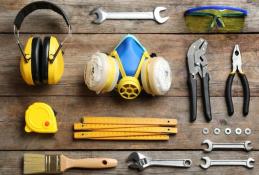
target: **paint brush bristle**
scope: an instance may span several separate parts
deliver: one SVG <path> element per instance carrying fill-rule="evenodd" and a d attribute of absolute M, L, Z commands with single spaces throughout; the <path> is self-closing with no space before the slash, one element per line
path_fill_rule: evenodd
<path fill-rule="evenodd" d="M 50 174 L 60 173 L 60 155 L 51 155 L 37 154 L 27 153 L 25 154 L 24 155 L 24 174 L 29 174 L 48 173 L 52 173 Z"/>

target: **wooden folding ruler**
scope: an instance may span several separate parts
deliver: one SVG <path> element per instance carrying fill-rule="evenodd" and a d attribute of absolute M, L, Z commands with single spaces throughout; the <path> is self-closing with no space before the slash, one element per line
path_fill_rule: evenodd
<path fill-rule="evenodd" d="M 95 132 L 75 132 L 74 134 L 74 138 L 77 139 L 85 139 L 104 140 L 169 140 L 169 136 L 167 135 L 157 134 L 157 135 L 153 133 L 146 133 L 128 132 L 97 132 L 93 131 Z"/>
<path fill-rule="evenodd" d="M 78 123 L 74 123 L 74 130 L 89 130 L 102 129 L 106 129 L 123 128 L 127 128 L 125 127 L 130 128 L 143 127 L 147 127 L 160 126 L 158 125 L 128 125 L 112 124 L 94 124 Z"/>
<path fill-rule="evenodd" d="M 150 125 L 169 126 L 176 126 L 177 124 L 177 120 L 175 119 L 171 119 L 153 118 L 141 118 L 123 117 L 93 117 L 89 116 L 83 118 L 83 123 L 92 124 L 111 124 L 130 125 Z"/>
<path fill-rule="evenodd" d="M 124 125 L 125 127 L 116 128 L 116 125 L 112 125 L 111 127 L 106 128 L 107 125 L 97 124 L 85 124 L 75 123 L 74 126 L 74 130 L 79 130 L 96 131 L 108 131 L 125 132 L 139 132 L 156 133 L 161 133 L 176 134 L 177 132 L 177 128 L 171 127 L 154 127 L 150 126 L 140 127 L 129 127 L 129 125 Z M 134 124 L 133 126 L 135 126 Z"/>

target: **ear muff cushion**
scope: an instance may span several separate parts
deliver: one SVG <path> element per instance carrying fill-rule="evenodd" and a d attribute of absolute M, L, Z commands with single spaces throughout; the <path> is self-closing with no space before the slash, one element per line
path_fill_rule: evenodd
<path fill-rule="evenodd" d="M 41 84 L 41 75 L 40 71 L 41 72 L 40 68 L 41 62 L 42 45 L 42 42 L 40 38 L 38 37 L 34 37 L 32 41 L 32 49 L 31 62 L 32 76 L 34 84 L 37 85 Z"/>
<path fill-rule="evenodd" d="M 48 65 L 49 53 L 50 41 L 50 37 L 45 37 L 43 41 L 42 55 L 42 59 L 41 62 L 42 60 L 41 69 L 41 75 L 42 83 L 47 84 L 48 82 Z"/>
<path fill-rule="evenodd" d="M 61 80 L 64 70 L 64 60 L 62 52 L 62 50 L 59 50 L 55 59 L 52 64 L 50 61 L 48 63 L 48 84 L 56 84 Z M 49 46 L 49 50 L 48 55 L 49 55 L 49 59 L 51 59 L 50 56 L 53 57 L 56 52 L 58 49 L 60 44 L 55 36 L 50 36 Z"/>

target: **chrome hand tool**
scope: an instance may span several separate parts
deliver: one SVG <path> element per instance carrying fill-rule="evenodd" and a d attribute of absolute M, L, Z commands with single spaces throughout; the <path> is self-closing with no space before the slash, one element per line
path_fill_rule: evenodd
<path fill-rule="evenodd" d="M 213 143 L 212 141 L 208 140 L 204 140 L 202 144 L 207 144 L 208 148 L 203 150 L 206 152 L 210 152 L 215 149 L 242 149 L 246 151 L 248 151 L 252 150 L 252 147 L 249 145 L 251 145 L 251 141 L 246 141 L 242 143 Z"/>
<path fill-rule="evenodd" d="M 154 20 L 158 23 L 161 24 L 165 22 L 170 18 L 168 17 L 169 16 L 165 17 L 160 16 L 160 12 L 163 11 L 167 10 L 166 9 L 165 7 L 157 7 L 152 11 L 154 12 L 107 12 L 105 11 L 100 7 L 91 12 L 91 14 L 96 14 L 97 18 L 92 22 L 99 24 L 103 22 L 108 19 L 119 20 L 126 20 L 124 19 L 131 20 L 137 20 L 141 19 L 146 20 Z"/>
<path fill-rule="evenodd" d="M 208 157 L 202 157 L 202 160 L 206 161 L 205 162 L 205 164 L 201 164 L 200 166 L 205 169 L 207 169 L 211 166 L 244 166 L 248 168 L 252 168 L 255 166 L 252 164 L 256 161 L 252 158 L 250 158 L 246 160 L 212 160 Z"/>
<path fill-rule="evenodd" d="M 208 122 L 212 120 L 211 109 L 209 91 L 209 82 L 210 78 L 207 67 L 208 65 L 205 55 L 208 43 L 207 42 L 207 41 L 201 38 L 190 45 L 187 55 L 188 70 L 189 72 L 188 81 L 188 85 L 190 93 L 191 98 L 190 101 L 191 114 L 190 115 L 190 121 L 192 122 L 196 120 L 197 110 L 197 75 L 198 73 L 202 80 L 202 92 L 204 109 L 204 113 L 205 117 Z"/>
<path fill-rule="evenodd" d="M 130 154 L 127 160 L 128 162 L 132 162 L 128 165 L 129 168 L 136 169 L 140 171 L 141 171 L 150 166 L 163 166 L 178 167 L 187 168 L 191 167 L 192 161 L 189 159 L 168 160 L 154 160 L 150 158 L 149 158 L 142 154 L 137 152 L 134 152 Z"/>
<path fill-rule="evenodd" d="M 250 94 L 249 84 L 245 74 L 242 69 L 242 63 L 241 56 L 240 52 L 239 45 L 235 45 L 232 56 L 232 71 L 229 75 L 226 84 L 225 94 L 228 112 L 229 116 L 231 116 L 234 114 L 234 110 L 232 98 L 232 83 L 236 72 L 237 72 L 241 81 L 243 88 L 244 94 L 243 92 L 244 97 L 243 104 L 243 115 L 246 116 L 247 116 L 249 112 Z"/>

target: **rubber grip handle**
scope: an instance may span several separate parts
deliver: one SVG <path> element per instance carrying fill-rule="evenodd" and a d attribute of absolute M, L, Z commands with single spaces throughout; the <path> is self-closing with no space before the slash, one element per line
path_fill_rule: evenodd
<path fill-rule="evenodd" d="M 239 75 L 243 88 L 243 97 L 244 95 L 243 104 L 243 115 L 246 116 L 248 115 L 249 111 L 250 95 L 250 93 L 249 84 L 245 74 L 241 73 L 239 73 Z"/>
<path fill-rule="evenodd" d="M 190 96 L 190 121 L 193 122 L 196 120 L 197 112 L 197 82 L 195 77 L 191 74 L 189 74 L 188 80 L 188 84 Z"/>
<path fill-rule="evenodd" d="M 206 118 L 207 122 L 210 122 L 212 119 L 211 108 L 210 99 L 209 84 L 210 78 L 208 73 L 206 73 L 205 77 L 202 78 L 202 85 L 203 101 L 204 110 L 205 120 Z"/>
<path fill-rule="evenodd" d="M 232 116 L 234 112 L 234 110 L 232 98 L 232 84 L 235 74 L 229 74 L 226 84 L 225 93 L 225 98 L 227 106 L 228 114 L 230 116 Z"/>

